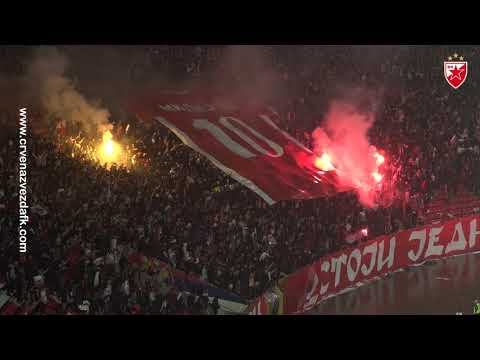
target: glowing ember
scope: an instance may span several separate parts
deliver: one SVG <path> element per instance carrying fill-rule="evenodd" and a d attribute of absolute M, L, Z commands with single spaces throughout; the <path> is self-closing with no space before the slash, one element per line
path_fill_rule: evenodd
<path fill-rule="evenodd" d="M 318 168 L 324 171 L 330 171 L 335 169 L 335 168 L 332 163 L 331 160 L 330 156 L 326 153 L 323 153 L 321 157 L 317 157 L 314 162 L 314 165 Z"/>
<path fill-rule="evenodd" d="M 102 138 L 103 138 L 102 144 L 100 146 L 98 150 L 99 155 L 99 159 L 102 164 L 115 163 L 121 158 L 122 153 L 122 149 L 119 144 L 112 140 L 113 136 L 110 131 L 106 130 L 103 134 Z"/>
<path fill-rule="evenodd" d="M 384 163 L 385 159 L 383 155 L 382 155 L 377 152 L 375 152 L 374 157 L 376 158 L 376 162 L 377 166 L 379 166 Z"/>
<path fill-rule="evenodd" d="M 377 183 L 381 182 L 381 181 L 383 177 L 380 173 L 376 172 L 373 172 L 372 175 L 374 179 Z"/>

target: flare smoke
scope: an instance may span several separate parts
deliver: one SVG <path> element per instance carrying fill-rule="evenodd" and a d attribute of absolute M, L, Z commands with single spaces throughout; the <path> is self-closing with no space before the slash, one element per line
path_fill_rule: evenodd
<path fill-rule="evenodd" d="M 317 128 L 312 135 L 315 155 L 320 156 L 326 152 L 335 167 L 341 187 L 354 187 L 361 203 L 365 206 L 370 207 L 375 206 L 374 194 L 372 190 L 378 181 L 372 174 L 377 174 L 378 166 L 375 155 L 376 149 L 369 142 L 367 134 L 374 121 L 374 116 L 372 112 L 361 112 L 354 106 L 345 102 L 335 101 L 331 104 L 322 127 Z"/>
<path fill-rule="evenodd" d="M 110 114 L 108 110 L 86 99 L 76 88 L 74 83 L 65 74 L 68 63 L 66 57 L 55 48 L 45 47 L 37 50 L 33 59 L 28 67 L 26 79 L 27 90 L 29 94 L 46 111 L 50 121 L 54 121 L 63 120 L 71 124 L 78 123 L 82 131 L 91 136 L 95 136 L 100 132 L 110 127 L 109 120 Z"/>

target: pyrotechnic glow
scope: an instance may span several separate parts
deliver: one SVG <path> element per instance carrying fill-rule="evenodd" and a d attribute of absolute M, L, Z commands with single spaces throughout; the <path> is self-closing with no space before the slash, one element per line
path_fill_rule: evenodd
<path fill-rule="evenodd" d="M 321 157 L 317 157 L 315 158 L 314 165 L 318 168 L 324 171 L 331 171 L 335 169 L 335 168 L 332 163 L 330 156 L 326 153 L 323 153 Z"/>
<path fill-rule="evenodd" d="M 328 147 L 328 152 L 324 149 L 312 158 L 313 164 L 320 174 L 324 171 L 335 171 L 340 184 L 344 186 L 350 186 L 355 189 L 363 205 L 369 207 L 374 206 L 375 202 L 375 192 L 379 189 L 379 185 L 383 183 L 384 177 L 382 167 L 386 162 L 385 156 L 381 154 L 375 147 L 371 146 L 369 151 L 359 153 L 356 149 L 347 147 L 342 143 L 330 143 Z"/>
<path fill-rule="evenodd" d="M 122 155 L 122 148 L 119 144 L 112 140 L 113 136 L 110 131 L 106 130 L 102 135 L 103 140 L 98 150 L 99 159 L 102 164 L 114 163 L 118 162 Z"/>
<path fill-rule="evenodd" d="M 367 236 L 368 236 L 368 230 L 369 229 L 365 228 L 361 230 L 362 235 Z"/>
<path fill-rule="evenodd" d="M 372 173 L 372 175 L 374 179 L 377 183 L 381 182 L 381 181 L 383 178 L 383 176 L 379 173 L 375 171 L 375 172 Z"/>
<path fill-rule="evenodd" d="M 382 155 L 377 152 L 376 153 L 375 151 L 374 156 L 376 159 L 377 166 L 379 166 L 384 163 L 385 159 L 383 155 Z"/>
<path fill-rule="evenodd" d="M 71 137 L 66 139 L 66 144 L 71 152 L 71 157 L 74 158 L 84 159 L 97 162 L 109 169 L 114 164 L 121 166 L 130 167 L 136 164 L 136 162 L 138 155 L 138 150 L 133 146 L 120 143 L 114 140 L 112 134 L 108 129 L 102 133 L 102 141 L 87 140 L 79 135 L 76 137 Z"/>
<path fill-rule="evenodd" d="M 329 109 L 322 122 L 322 126 L 316 128 L 312 134 L 314 155 L 310 159 L 310 167 L 334 172 L 334 177 L 339 189 L 350 189 L 355 190 L 362 205 L 369 208 L 379 205 L 379 201 L 385 202 L 380 194 L 386 193 L 392 186 L 391 177 L 387 177 L 388 155 L 370 143 L 368 132 L 374 122 L 374 113 L 358 109 L 356 101 L 352 104 L 348 101 L 338 100 L 331 103 Z"/>

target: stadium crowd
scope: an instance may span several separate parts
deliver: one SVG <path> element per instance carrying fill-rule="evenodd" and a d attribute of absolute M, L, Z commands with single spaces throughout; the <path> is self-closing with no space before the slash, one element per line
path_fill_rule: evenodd
<path fill-rule="evenodd" d="M 16 115 L 6 110 L 1 113 L 0 163 L 2 174 L 0 198 L 0 284 L 18 306 L 17 313 L 162 314 L 216 314 L 219 308 L 218 300 L 207 295 L 203 288 L 188 288 L 178 285 L 169 269 L 182 270 L 186 275 L 250 300 L 261 294 L 279 279 L 325 254 L 346 246 L 345 235 L 366 226 L 369 238 L 414 226 L 422 221 L 421 208 L 438 192 L 454 193 L 461 188 L 478 194 L 480 169 L 480 105 L 475 96 L 478 84 L 474 78 L 469 78 L 460 91 L 454 92 L 444 80 L 442 67 L 447 50 L 433 47 L 412 47 L 386 50 L 381 62 L 356 63 L 355 47 L 341 46 L 318 47 L 314 46 L 283 47 L 265 46 L 262 50 L 288 91 L 290 101 L 274 105 L 281 112 L 282 126 L 308 145 L 310 133 L 317 125 L 327 103 L 321 96 L 329 93 L 336 82 L 360 83 L 367 88 L 382 89 L 381 101 L 370 136 L 372 143 L 385 150 L 398 174 L 396 200 L 387 208 L 364 209 L 353 193 L 343 193 L 332 198 L 282 202 L 271 206 L 224 174 L 162 127 L 146 128 L 133 117 L 115 125 L 119 131 L 130 125 L 129 134 L 149 163 L 137 169 L 112 168 L 108 170 L 92 163 L 80 161 L 59 150 L 50 137 L 31 136 L 30 143 L 28 187 L 30 196 L 29 255 L 19 257 L 17 246 L 18 171 Z M 175 72 L 178 76 L 207 77 L 221 66 L 223 47 L 152 47 L 148 49 L 152 70 Z M 462 55 L 474 58 L 474 50 L 466 47 Z M 140 254 L 152 261 L 136 262 Z M 241 74 L 232 74 L 231 78 L 240 81 Z"/>

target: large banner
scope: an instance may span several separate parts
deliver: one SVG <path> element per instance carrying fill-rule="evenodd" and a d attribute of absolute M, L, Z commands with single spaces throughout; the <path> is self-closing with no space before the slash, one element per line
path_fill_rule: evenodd
<path fill-rule="evenodd" d="M 391 236 L 383 236 L 369 241 L 354 248 L 343 250 L 322 258 L 313 264 L 299 270 L 286 278 L 279 284 L 283 297 L 283 312 L 271 312 L 268 296 L 261 296 L 249 308 L 248 313 L 253 315 L 260 314 L 298 314 L 309 310 L 327 298 L 360 286 L 367 282 L 374 280 L 393 272 L 414 265 L 419 265 L 426 261 L 480 251 L 480 215 L 474 215 L 440 224 L 425 226 L 399 232 Z"/>
<path fill-rule="evenodd" d="M 313 156 L 312 152 L 287 133 L 278 127 L 278 115 L 272 108 L 259 104 L 251 104 L 239 107 L 221 99 L 204 95 L 182 94 L 161 94 L 154 96 L 145 96 L 131 106 L 131 110 L 145 122 L 155 121 L 166 126 L 180 138 L 182 142 L 206 157 L 216 166 L 242 184 L 255 192 L 269 204 L 286 199 L 307 199 L 331 195 L 338 191 L 332 174 L 320 172 L 312 167 L 299 164 L 314 163 L 307 160 Z"/>

